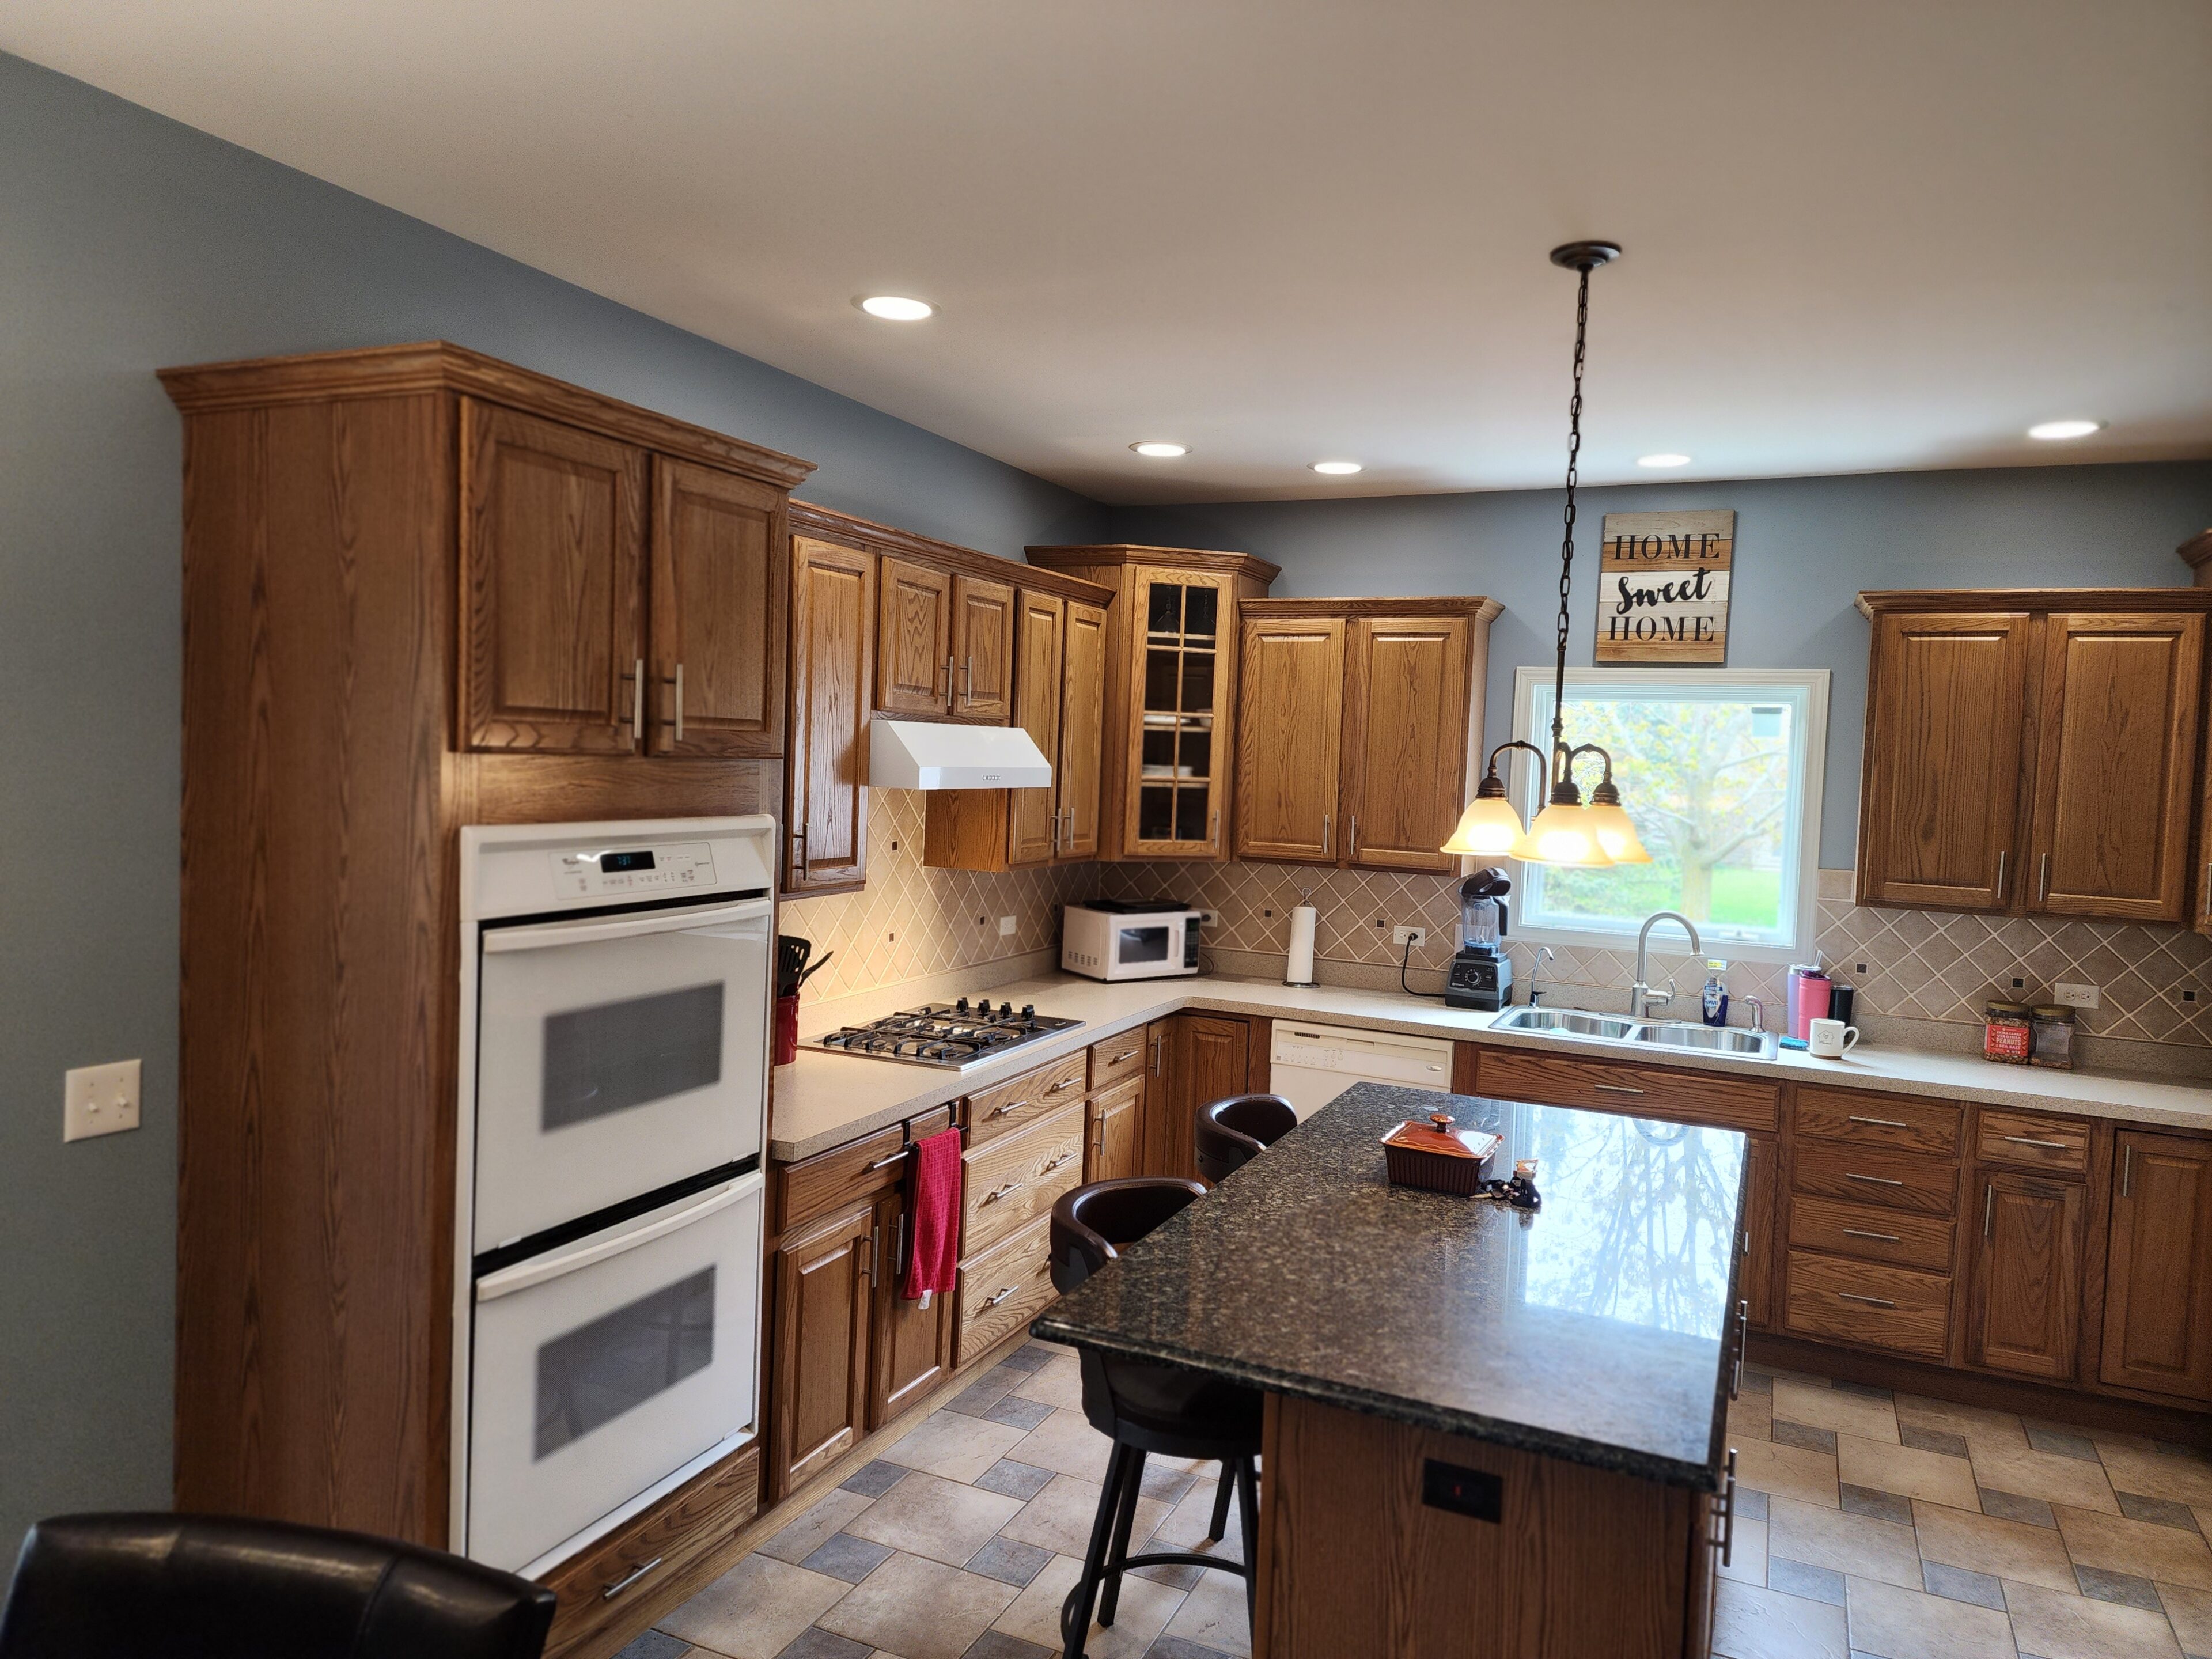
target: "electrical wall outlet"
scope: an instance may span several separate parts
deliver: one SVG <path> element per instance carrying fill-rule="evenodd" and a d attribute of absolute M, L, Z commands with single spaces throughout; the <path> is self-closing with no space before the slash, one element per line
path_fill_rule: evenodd
<path fill-rule="evenodd" d="M 1425 942 L 1426 929 L 1419 927 L 1397 926 L 1392 929 L 1392 945 L 1403 947 L 1409 943 L 1417 947 Z"/>
<path fill-rule="evenodd" d="M 64 1142 L 136 1129 L 139 1127 L 141 1060 L 134 1060 L 70 1070 L 65 1073 Z"/>
<path fill-rule="evenodd" d="M 1017 916 L 1009 915 L 1000 916 L 999 920 L 999 933 L 1001 937 L 1012 937 L 1017 933 Z"/>
<path fill-rule="evenodd" d="M 2054 987 L 2054 998 L 2057 1003 L 2085 1010 L 2096 1010 L 2100 1005 L 2099 988 L 2093 985 L 2061 982 Z"/>

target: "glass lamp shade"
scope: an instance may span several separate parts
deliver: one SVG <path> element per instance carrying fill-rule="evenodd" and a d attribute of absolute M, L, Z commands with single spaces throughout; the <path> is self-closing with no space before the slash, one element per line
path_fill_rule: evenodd
<path fill-rule="evenodd" d="M 1601 842 L 1590 810 L 1579 805 L 1552 804 L 1542 810 L 1511 855 L 1535 863 L 1571 867 L 1607 867 L 1616 862 Z"/>
<path fill-rule="evenodd" d="M 1594 802 L 1583 811 L 1604 850 L 1614 864 L 1649 864 L 1653 859 L 1639 841 L 1632 820 L 1620 805 Z"/>
<path fill-rule="evenodd" d="M 1524 828 L 1517 811 L 1502 793 L 1496 796 L 1478 795 L 1466 808 L 1451 835 L 1440 851 L 1463 855 L 1488 857 L 1511 855 L 1524 836 Z"/>

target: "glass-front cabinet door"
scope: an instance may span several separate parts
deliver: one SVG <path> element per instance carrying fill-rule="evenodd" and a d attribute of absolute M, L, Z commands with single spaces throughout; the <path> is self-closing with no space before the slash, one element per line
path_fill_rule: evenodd
<path fill-rule="evenodd" d="M 1227 799 L 1231 658 L 1235 639 L 1228 578 L 1195 571 L 1139 567 L 1130 590 L 1143 631 L 1137 653 L 1134 700 L 1139 711 L 1126 806 L 1125 846 L 1141 855 L 1199 857 L 1220 854 Z"/>

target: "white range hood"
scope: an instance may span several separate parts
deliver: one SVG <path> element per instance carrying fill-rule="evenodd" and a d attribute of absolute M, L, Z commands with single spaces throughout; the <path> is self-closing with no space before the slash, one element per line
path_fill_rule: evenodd
<path fill-rule="evenodd" d="M 1047 788 L 1052 785 L 1051 764 L 1023 727 L 876 719 L 872 720 L 869 784 L 873 787 L 926 790 L 988 788 Z"/>

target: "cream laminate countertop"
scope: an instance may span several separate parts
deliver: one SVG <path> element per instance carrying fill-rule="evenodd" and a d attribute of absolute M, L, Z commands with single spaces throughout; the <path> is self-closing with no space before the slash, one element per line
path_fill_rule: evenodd
<path fill-rule="evenodd" d="M 1786 1048 L 1773 1060 L 1646 1051 L 1632 1044 L 1491 1030 L 1493 1013 L 1448 1009 L 1438 1000 L 1397 993 L 1330 987 L 1307 989 L 1209 975 L 1108 984 L 1060 973 L 989 987 L 993 1000 L 1035 1004 L 1045 1014 L 1081 1019 L 1083 1025 L 965 1073 L 958 1073 L 802 1048 L 795 1063 L 775 1070 L 769 1158 L 780 1163 L 807 1158 L 1014 1076 L 1132 1027 L 1184 1010 L 1312 1019 L 1319 1022 L 1759 1078 L 1770 1077 L 2161 1125 L 2212 1130 L 2212 1089 L 2191 1084 L 2094 1070 L 2061 1071 L 1993 1064 L 1977 1058 L 1860 1042 L 1842 1060 L 1830 1062 Z M 891 988 L 800 1010 L 801 1040 L 927 1000 L 912 988 Z"/>

